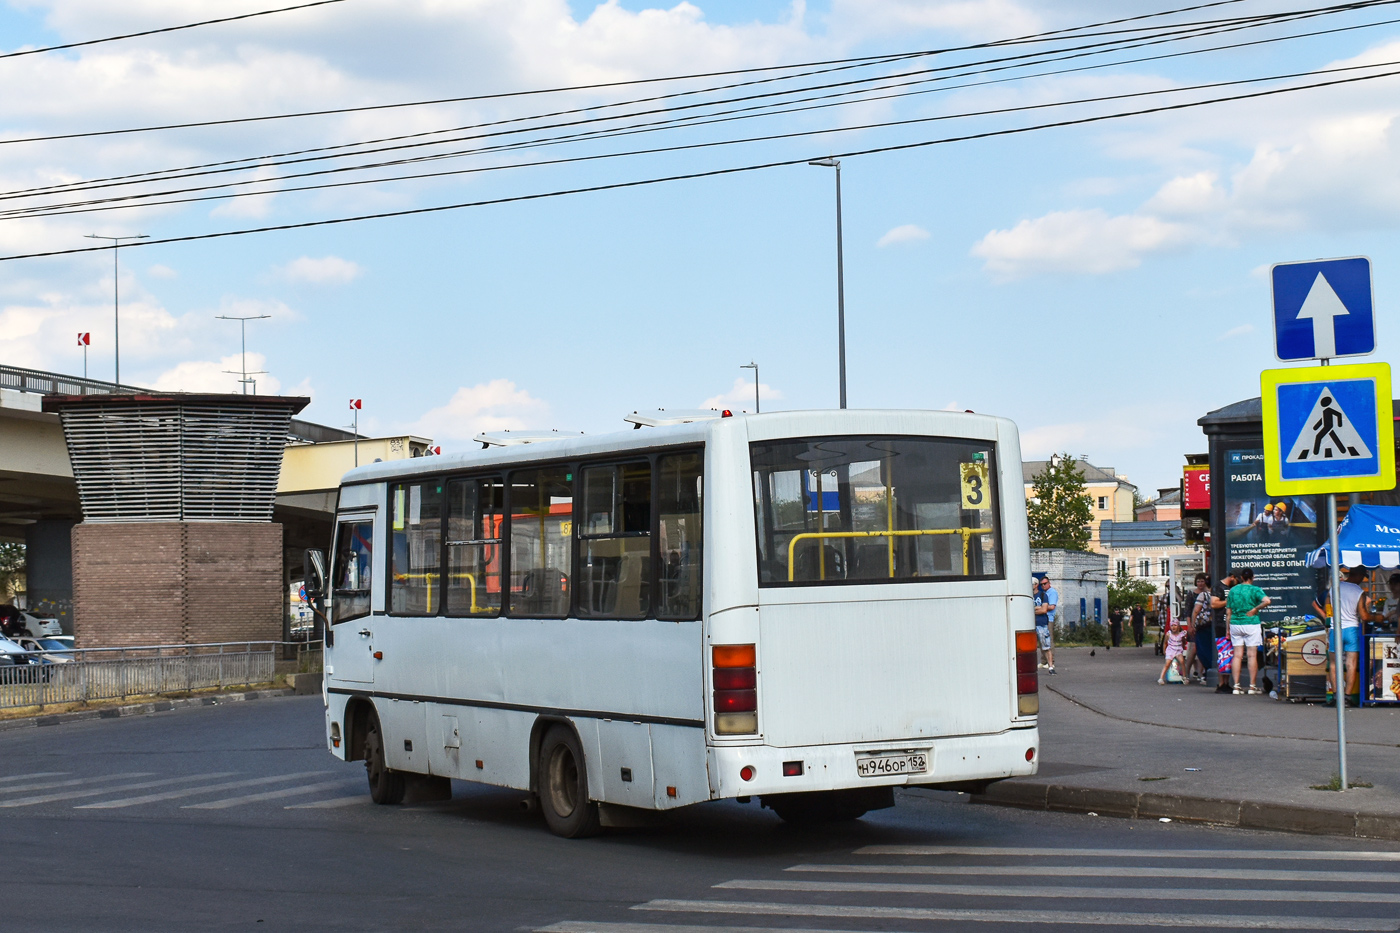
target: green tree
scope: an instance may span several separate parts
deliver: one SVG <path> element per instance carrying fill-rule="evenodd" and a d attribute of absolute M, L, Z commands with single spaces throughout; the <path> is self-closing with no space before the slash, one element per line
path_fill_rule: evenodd
<path fill-rule="evenodd" d="M 1077 460 L 1065 454 L 1050 459 L 1043 470 L 1033 478 L 1032 500 L 1028 505 L 1028 518 L 1031 547 L 1040 548 L 1058 548 L 1086 552 L 1091 538 L 1092 502 L 1086 491 L 1084 473 L 1077 468 Z"/>
<path fill-rule="evenodd" d="M 1150 598 L 1156 594 L 1156 586 L 1147 580 L 1131 578 L 1125 571 L 1120 571 L 1108 585 L 1109 612 L 1117 612 L 1137 606 L 1146 607 Z"/>
<path fill-rule="evenodd" d="M 24 543 L 0 542 L 0 601 L 6 601 L 17 585 L 23 581 L 26 568 L 26 551 Z"/>

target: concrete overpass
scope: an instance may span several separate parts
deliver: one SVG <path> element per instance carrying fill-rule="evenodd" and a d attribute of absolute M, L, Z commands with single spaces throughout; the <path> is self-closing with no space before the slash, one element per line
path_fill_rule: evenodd
<path fill-rule="evenodd" d="M 27 554 L 27 602 L 34 609 L 59 616 L 67 629 L 72 600 L 71 529 L 83 517 L 59 415 L 42 411 L 42 398 L 47 395 L 84 395 L 151 392 L 142 388 L 0 365 L 0 541 L 25 542 Z M 288 582 L 299 578 L 304 548 L 328 547 L 339 479 L 359 458 L 360 463 L 423 456 L 430 450 L 431 440 L 413 436 L 358 438 L 350 431 L 292 418 L 273 510 L 273 521 L 283 525 L 284 573 Z"/>

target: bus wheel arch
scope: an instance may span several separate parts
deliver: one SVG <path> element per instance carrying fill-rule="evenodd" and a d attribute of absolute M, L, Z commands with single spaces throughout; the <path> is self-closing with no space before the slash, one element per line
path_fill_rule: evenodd
<path fill-rule="evenodd" d="M 539 737 L 531 743 L 531 782 L 540 802 L 540 807 L 550 831 L 566 838 L 580 838 L 595 835 L 600 831 L 599 806 L 588 796 L 587 757 L 577 731 L 569 720 L 541 717 L 531 732 Z"/>
<path fill-rule="evenodd" d="M 404 774 L 388 767 L 385 752 L 386 742 L 381 721 L 372 704 L 366 703 L 356 718 L 365 725 L 361 756 L 365 762 L 367 780 L 374 803 L 390 805 L 402 803 L 407 789 L 407 782 Z"/>
<path fill-rule="evenodd" d="M 346 740 L 346 748 L 345 761 L 365 760 L 365 745 L 370 720 L 377 717 L 372 702 L 366 697 L 353 697 L 347 702 L 343 715 L 342 727 Z"/>

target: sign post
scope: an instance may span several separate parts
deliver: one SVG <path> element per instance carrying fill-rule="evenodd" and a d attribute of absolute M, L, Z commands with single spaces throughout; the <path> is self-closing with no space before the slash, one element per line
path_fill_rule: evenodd
<path fill-rule="evenodd" d="M 1348 789 L 1344 710 L 1346 705 L 1345 664 L 1340 616 L 1340 558 L 1337 535 L 1336 493 L 1394 489 L 1396 481 L 1390 368 L 1386 363 L 1328 366 L 1333 358 L 1368 355 L 1376 348 L 1370 259 L 1353 258 L 1274 265 L 1271 270 L 1276 358 L 1285 361 L 1317 359 L 1325 369 L 1266 370 L 1261 375 L 1261 397 L 1265 443 L 1265 484 L 1269 495 L 1327 494 L 1333 646 L 1333 695 L 1336 704 L 1340 790 Z"/>

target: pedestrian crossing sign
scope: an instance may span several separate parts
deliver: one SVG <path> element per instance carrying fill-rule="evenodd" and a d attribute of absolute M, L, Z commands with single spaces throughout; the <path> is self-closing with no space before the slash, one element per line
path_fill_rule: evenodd
<path fill-rule="evenodd" d="M 1396 487 L 1394 432 L 1389 366 L 1386 362 L 1325 367 L 1266 370 L 1261 375 L 1261 397 L 1265 443 L 1265 484 L 1268 495 L 1309 494 L 1389 490 Z"/>

